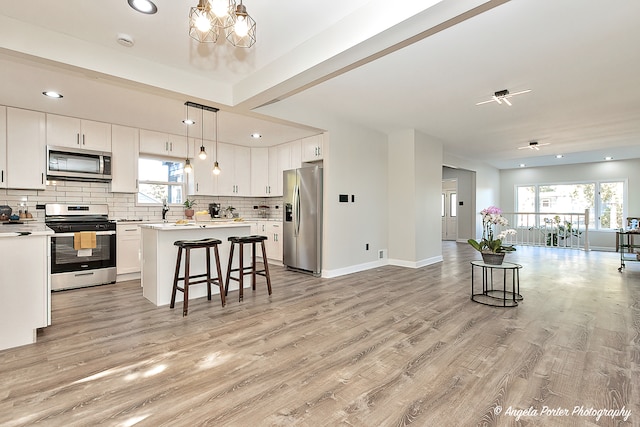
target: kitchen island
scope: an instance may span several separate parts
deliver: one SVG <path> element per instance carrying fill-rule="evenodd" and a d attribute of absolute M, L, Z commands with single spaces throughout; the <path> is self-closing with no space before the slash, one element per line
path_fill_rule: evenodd
<path fill-rule="evenodd" d="M 0 350 L 6 349 L 36 342 L 37 329 L 48 326 L 50 322 L 50 286 L 48 276 L 49 259 L 48 252 L 48 236 L 54 234 L 52 230 L 40 222 L 26 222 L 22 224 L 9 224 L 3 223 L 0 227 L 0 273 Z"/>
<path fill-rule="evenodd" d="M 215 238 L 223 241 L 219 248 L 220 260 L 223 278 L 226 276 L 230 245 L 227 239 L 231 236 L 251 235 L 250 224 L 242 221 L 223 221 L 221 222 L 212 222 L 181 224 L 170 223 L 154 224 L 141 224 L 142 238 L 142 264 L 141 281 L 144 297 L 157 306 L 170 304 L 178 248 L 173 243 L 178 240 L 196 240 L 206 238 Z M 206 263 L 205 250 L 193 250 L 191 254 L 190 273 L 194 275 L 206 273 Z M 206 296 L 206 285 L 201 284 L 189 288 L 189 300 Z M 246 251 L 244 255 L 244 262 L 247 266 L 250 261 L 250 251 Z M 215 262 L 212 250 L 212 276 L 216 274 Z M 238 284 L 234 281 L 230 286 L 230 290 L 238 290 Z M 182 301 L 183 293 L 177 292 L 176 302 Z M 179 274 L 183 277 L 184 267 L 184 256 Z M 218 287 L 212 286 L 212 293 L 219 294 Z M 237 255 L 234 259 L 234 268 L 237 268 Z M 250 280 L 246 280 L 246 287 L 250 285 Z"/>

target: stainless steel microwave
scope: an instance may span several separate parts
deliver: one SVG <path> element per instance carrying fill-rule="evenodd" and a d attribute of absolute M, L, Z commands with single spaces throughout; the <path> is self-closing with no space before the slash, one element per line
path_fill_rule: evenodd
<path fill-rule="evenodd" d="M 62 147 L 47 146 L 47 179 L 54 180 L 90 181 L 99 182 L 108 182 L 112 180 L 111 169 L 111 154 L 102 152 Z"/>

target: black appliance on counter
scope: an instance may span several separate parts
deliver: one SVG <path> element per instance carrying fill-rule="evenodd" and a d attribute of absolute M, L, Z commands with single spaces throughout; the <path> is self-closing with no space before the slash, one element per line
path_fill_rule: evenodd
<path fill-rule="evenodd" d="M 213 218 L 220 218 L 220 204 L 218 203 L 210 203 L 209 206 L 209 213 L 212 219 Z"/>
<path fill-rule="evenodd" d="M 51 289 L 56 290 L 68 289 L 113 283 L 116 281 L 116 223 L 108 220 L 108 205 L 45 204 L 45 224 L 56 233 L 50 237 Z M 75 249 L 74 244 L 78 232 L 95 232 L 95 248 L 87 249 Z"/>

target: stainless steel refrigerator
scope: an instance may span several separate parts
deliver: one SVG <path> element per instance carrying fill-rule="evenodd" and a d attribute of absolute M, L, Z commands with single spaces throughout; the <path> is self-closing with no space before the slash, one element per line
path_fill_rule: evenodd
<path fill-rule="evenodd" d="M 317 166 L 283 171 L 284 212 L 283 221 L 283 263 L 288 268 L 311 273 L 317 276 L 321 275 L 322 233 L 322 197 L 323 193 L 322 168 Z"/>

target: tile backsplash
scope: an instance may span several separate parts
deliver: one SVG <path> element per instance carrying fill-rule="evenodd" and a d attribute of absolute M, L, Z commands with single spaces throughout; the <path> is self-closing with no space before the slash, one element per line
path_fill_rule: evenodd
<path fill-rule="evenodd" d="M 44 210 L 37 210 L 35 206 L 50 203 L 108 204 L 109 208 L 109 217 L 113 220 L 129 219 L 134 220 L 161 221 L 161 214 L 162 206 L 136 206 L 136 194 L 118 193 L 111 193 L 109 189 L 110 184 L 103 183 L 60 181 L 53 185 L 47 185 L 45 190 L 0 189 L 0 205 L 10 205 L 16 215 L 21 210 L 30 212 L 36 219 L 44 221 Z M 235 213 L 246 219 L 260 219 L 258 206 L 269 206 L 267 219 L 282 220 L 282 198 L 278 197 L 272 198 L 250 197 L 195 197 L 196 203 L 194 210 L 207 210 L 209 203 L 219 203 L 224 208 L 231 205 L 236 208 Z M 184 217 L 184 209 L 182 205 L 172 205 L 167 215 L 168 221 L 175 221 Z"/>

